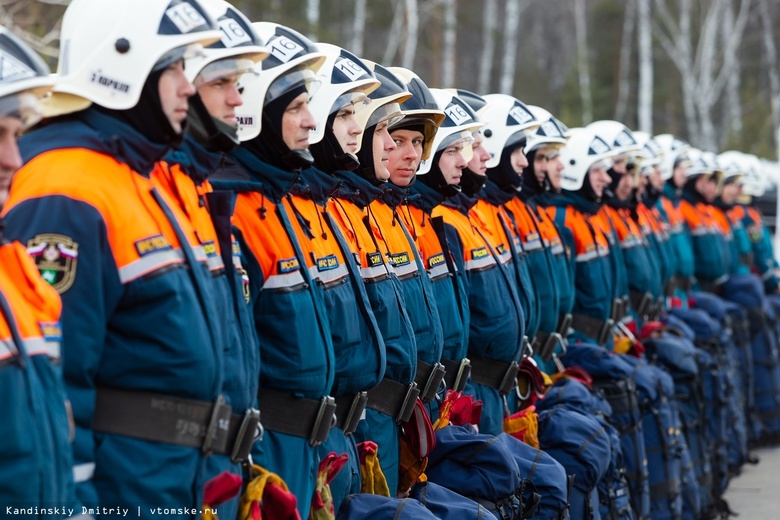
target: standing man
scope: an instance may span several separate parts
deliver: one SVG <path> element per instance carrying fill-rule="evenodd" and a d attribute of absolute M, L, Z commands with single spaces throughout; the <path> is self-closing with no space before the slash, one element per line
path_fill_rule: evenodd
<path fill-rule="evenodd" d="M 26 163 L 18 173 L 5 210 L 8 235 L 26 244 L 42 274 L 62 296 L 62 344 L 64 377 L 76 424 L 74 476 L 79 500 L 90 508 L 107 504 L 134 509 L 177 508 L 176 518 L 191 517 L 187 508 L 199 507 L 210 454 L 232 454 L 240 418 L 234 417 L 222 394 L 224 358 L 207 260 L 191 217 L 156 188 L 150 176 L 157 163 L 183 136 L 189 98 L 196 91 L 184 74 L 184 56 L 219 39 L 216 24 L 195 0 L 170 3 L 159 0 L 76 0 L 69 5 L 62 23 L 60 78 L 54 88 L 55 101 L 62 96 L 79 101 L 81 111 L 54 119 L 19 142 Z"/>

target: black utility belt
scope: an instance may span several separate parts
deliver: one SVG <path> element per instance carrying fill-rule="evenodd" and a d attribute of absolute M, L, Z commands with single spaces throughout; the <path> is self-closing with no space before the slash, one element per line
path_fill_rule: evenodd
<path fill-rule="evenodd" d="M 318 400 L 301 397 L 286 392 L 270 389 L 261 389 L 258 394 L 259 408 L 263 417 L 263 426 L 270 431 L 307 439 L 312 446 L 316 446 L 326 441 L 331 428 L 336 425 L 337 400 L 330 396 L 324 396 Z"/>
<path fill-rule="evenodd" d="M 368 391 L 368 397 L 367 408 L 371 409 L 392 417 L 397 423 L 406 422 L 411 418 L 415 405 L 420 393 L 417 383 L 413 381 L 409 384 L 404 384 L 385 378 L 381 382 Z"/>
<path fill-rule="evenodd" d="M 447 389 L 450 389 L 456 392 L 460 392 L 463 391 L 470 376 L 471 370 L 471 363 L 469 358 L 463 358 L 460 362 L 445 358 L 441 358 L 441 362 L 446 370 L 444 380 Z"/>
<path fill-rule="evenodd" d="M 630 296 L 631 306 L 640 318 L 647 320 L 648 319 L 655 319 L 659 312 L 657 303 L 651 292 L 642 292 L 634 290 L 629 290 Z"/>
<path fill-rule="evenodd" d="M 611 318 L 607 320 L 602 320 L 587 315 L 574 313 L 572 316 L 572 328 L 581 333 L 596 340 L 597 344 L 604 345 L 611 335 L 616 322 Z"/>
<path fill-rule="evenodd" d="M 471 356 L 471 381 L 498 390 L 500 395 L 507 395 L 517 386 L 517 375 L 519 371 L 519 365 L 517 361 L 503 361 Z"/>
<path fill-rule="evenodd" d="M 441 385 L 444 378 L 446 369 L 444 365 L 440 363 L 431 364 L 418 360 L 417 364 L 415 380 L 419 389 L 422 389 L 419 396 L 423 403 L 428 403 L 434 400 Z"/>
<path fill-rule="evenodd" d="M 231 407 L 221 394 L 212 402 L 185 399 L 151 392 L 105 388 L 97 388 L 93 427 L 94 431 L 119 435 L 155 442 L 198 448 L 205 455 L 217 454 L 228 455 L 234 463 L 247 459 L 253 445 L 262 435 L 263 428 L 260 423 L 260 411 L 251 408 L 243 414 L 234 414 Z"/>
<path fill-rule="evenodd" d="M 546 362 L 551 360 L 557 345 L 564 343 L 572 322 L 572 314 L 565 314 L 561 316 L 556 330 L 548 334 L 542 331 L 537 332 L 533 342 L 533 347 L 534 353 L 538 354 L 542 360 Z"/>

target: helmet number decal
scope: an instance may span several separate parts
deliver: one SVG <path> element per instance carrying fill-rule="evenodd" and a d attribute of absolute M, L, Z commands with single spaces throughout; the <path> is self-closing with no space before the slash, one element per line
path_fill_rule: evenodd
<path fill-rule="evenodd" d="M 286 63 L 295 57 L 299 53 L 304 50 L 303 47 L 288 38 L 283 36 L 280 36 L 270 42 L 269 41 L 270 52 L 273 56 L 283 63 Z"/>
<path fill-rule="evenodd" d="M 5 51 L 0 50 L 0 82 L 11 81 L 15 81 L 21 79 L 35 76 L 35 72 L 29 67 Z"/>
<path fill-rule="evenodd" d="M 589 149 L 589 155 L 601 155 L 609 152 L 610 148 L 601 138 L 595 137 L 590 144 Z"/>
<path fill-rule="evenodd" d="M 187 2 L 183 2 L 166 9 L 166 16 L 173 22 L 183 35 L 197 28 L 209 24 L 206 20 L 198 11 L 194 6 Z"/>
<path fill-rule="evenodd" d="M 523 110 L 520 106 L 516 105 L 509 110 L 509 114 L 520 126 L 533 120 L 534 120 L 534 116 L 527 111 Z"/>
<path fill-rule="evenodd" d="M 252 40 L 250 36 L 242 26 L 235 20 L 231 18 L 225 18 L 218 21 L 218 24 L 222 33 L 222 42 L 226 47 L 231 48 L 246 43 L 251 43 Z"/>
<path fill-rule="evenodd" d="M 630 146 L 636 144 L 636 142 L 630 134 L 626 130 L 622 130 L 618 135 L 615 140 L 615 145 L 622 147 Z"/>
<path fill-rule="evenodd" d="M 447 116 L 454 122 L 457 127 L 467 122 L 471 119 L 469 114 L 460 106 L 458 104 L 452 103 L 444 110 Z"/>
<path fill-rule="evenodd" d="M 349 58 L 341 58 L 336 62 L 335 67 L 345 75 L 352 81 L 356 81 L 360 79 L 366 74 L 365 70 Z"/>

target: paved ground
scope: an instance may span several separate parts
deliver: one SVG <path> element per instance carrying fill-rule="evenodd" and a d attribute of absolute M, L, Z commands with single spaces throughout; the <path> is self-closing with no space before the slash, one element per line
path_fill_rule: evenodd
<path fill-rule="evenodd" d="M 755 466 L 749 464 L 744 466 L 741 475 L 732 480 L 726 493 L 725 498 L 734 512 L 739 513 L 739 520 L 780 519 L 780 475 L 780 447 L 759 449 L 755 452 L 761 459 L 760 463 Z"/>

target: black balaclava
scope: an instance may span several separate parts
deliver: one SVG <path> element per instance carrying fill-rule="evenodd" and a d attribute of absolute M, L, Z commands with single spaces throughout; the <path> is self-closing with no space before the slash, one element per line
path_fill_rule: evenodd
<path fill-rule="evenodd" d="M 552 190 L 546 173 L 543 181 L 539 182 L 537 178 L 534 166 L 534 159 L 539 149 L 537 148 L 526 153 L 526 157 L 528 161 L 528 166 L 524 168 L 521 177 L 521 183 L 523 192 L 529 197 L 537 195 Z"/>
<path fill-rule="evenodd" d="M 524 137 L 512 145 L 505 147 L 502 152 L 499 164 L 495 167 L 487 169 L 487 177 L 503 190 L 508 192 L 519 191 L 522 185 L 522 180 L 520 175 L 515 172 L 511 164 L 511 155 L 516 149 L 526 146 L 526 138 Z"/>
<path fill-rule="evenodd" d="M 168 118 L 163 111 L 159 90 L 159 81 L 166 68 L 161 68 L 150 73 L 144 85 L 138 102 L 133 108 L 125 110 L 116 110 L 94 105 L 97 109 L 127 123 L 154 143 L 172 146 L 177 146 L 183 139 L 186 122 L 182 122 L 182 132 L 176 134 Z"/>
<path fill-rule="evenodd" d="M 445 198 L 449 198 L 461 193 L 461 186 L 447 183 L 439 166 L 439 161 L 446 148 L 436 152 L 433 157 L 430 170 L 426 175 L 421 175 L 420 182 L 421 182 L 441 193 Z M 465 168 L 463 171 L 465 177 Z"/>
<path fill-rule="evenodd" d="M 358 159 L 352 154 L 344 152 L 333 131 L 333 126 L 335 119 L 338 114 L 338 109 L 327 117 L 327 120 L 324 135 L 321 142 L 310 145 L 310 151 L 314 159 L 315 165 L 321 170 L 327 173 L 331 174 L 337 171 L 355 171 L 360 165 Z"/>
<path fill-rule="evenodd" d="M 590 171 L 588 171 L 585 176 L 583 180 L 583 185 L 578 191 L 583 197 L 592 202 L 597 203 L 601 203 L 606 196 L 606 192 L 608 188 L 605 188 L 602 197 L 598 197 L 595 193 L 592 187 L 590 180 Z"/>
<path fill-rule="evenodd" d="M 706 200 L 703 194 L 702 194 L 696 189 L 695 185 L 700 176 L 701 175 L 691 175 L 686 181 L 683 187 L 683 192 L 685 193 L 694 200 L 706 203 Z"/>
<path fill-rule="evenodd" d="M 282 119 L 285 111 L 291 102 L 301 94 L 307 92 L 306 85 L 301 85 L 290 90 L 264 105 L 262 113 L 262 127 L 259 135 L 243 144 L 265 162 L 280 169 L 288 171 L 298 170 L 309 166 L 315 161 L 310 152 L 302 149 L 290 150 L 283 140 L 282 133 Z"/>
<path fill-rule="evenodd" d="M 481 175 L 473 171 L 468 167 L 462 170 L 462 175 L 460 183 L 461 191 L 463 194 L 471 198 L 478 194 L 483 188 L 487 180 L 487 175 Z"/>
<path fill-rule="evenodd" d="M 228 153 L 235 149 L 240 143 L 238 137 L 238 128 L 227 124 L 221 120 L 212 116 L 208 111 L 199 94 L 197 93 L 189 99 L 189 109 L 187 118 L 188 132 L 192 138 L 210 152 Z"/>
<path fill-rule="evenodd" d="M 377 186 L 383 185 L 386 181 L 377 179 L 375 171 L 373 152 L 373 142 L 376 126 L 380 123 L 379 122 L 365 129 L 362 136 L 360 149 L 358 152 L 358 159 L 360 166 L 356 171 L 365 179 Z"/>

